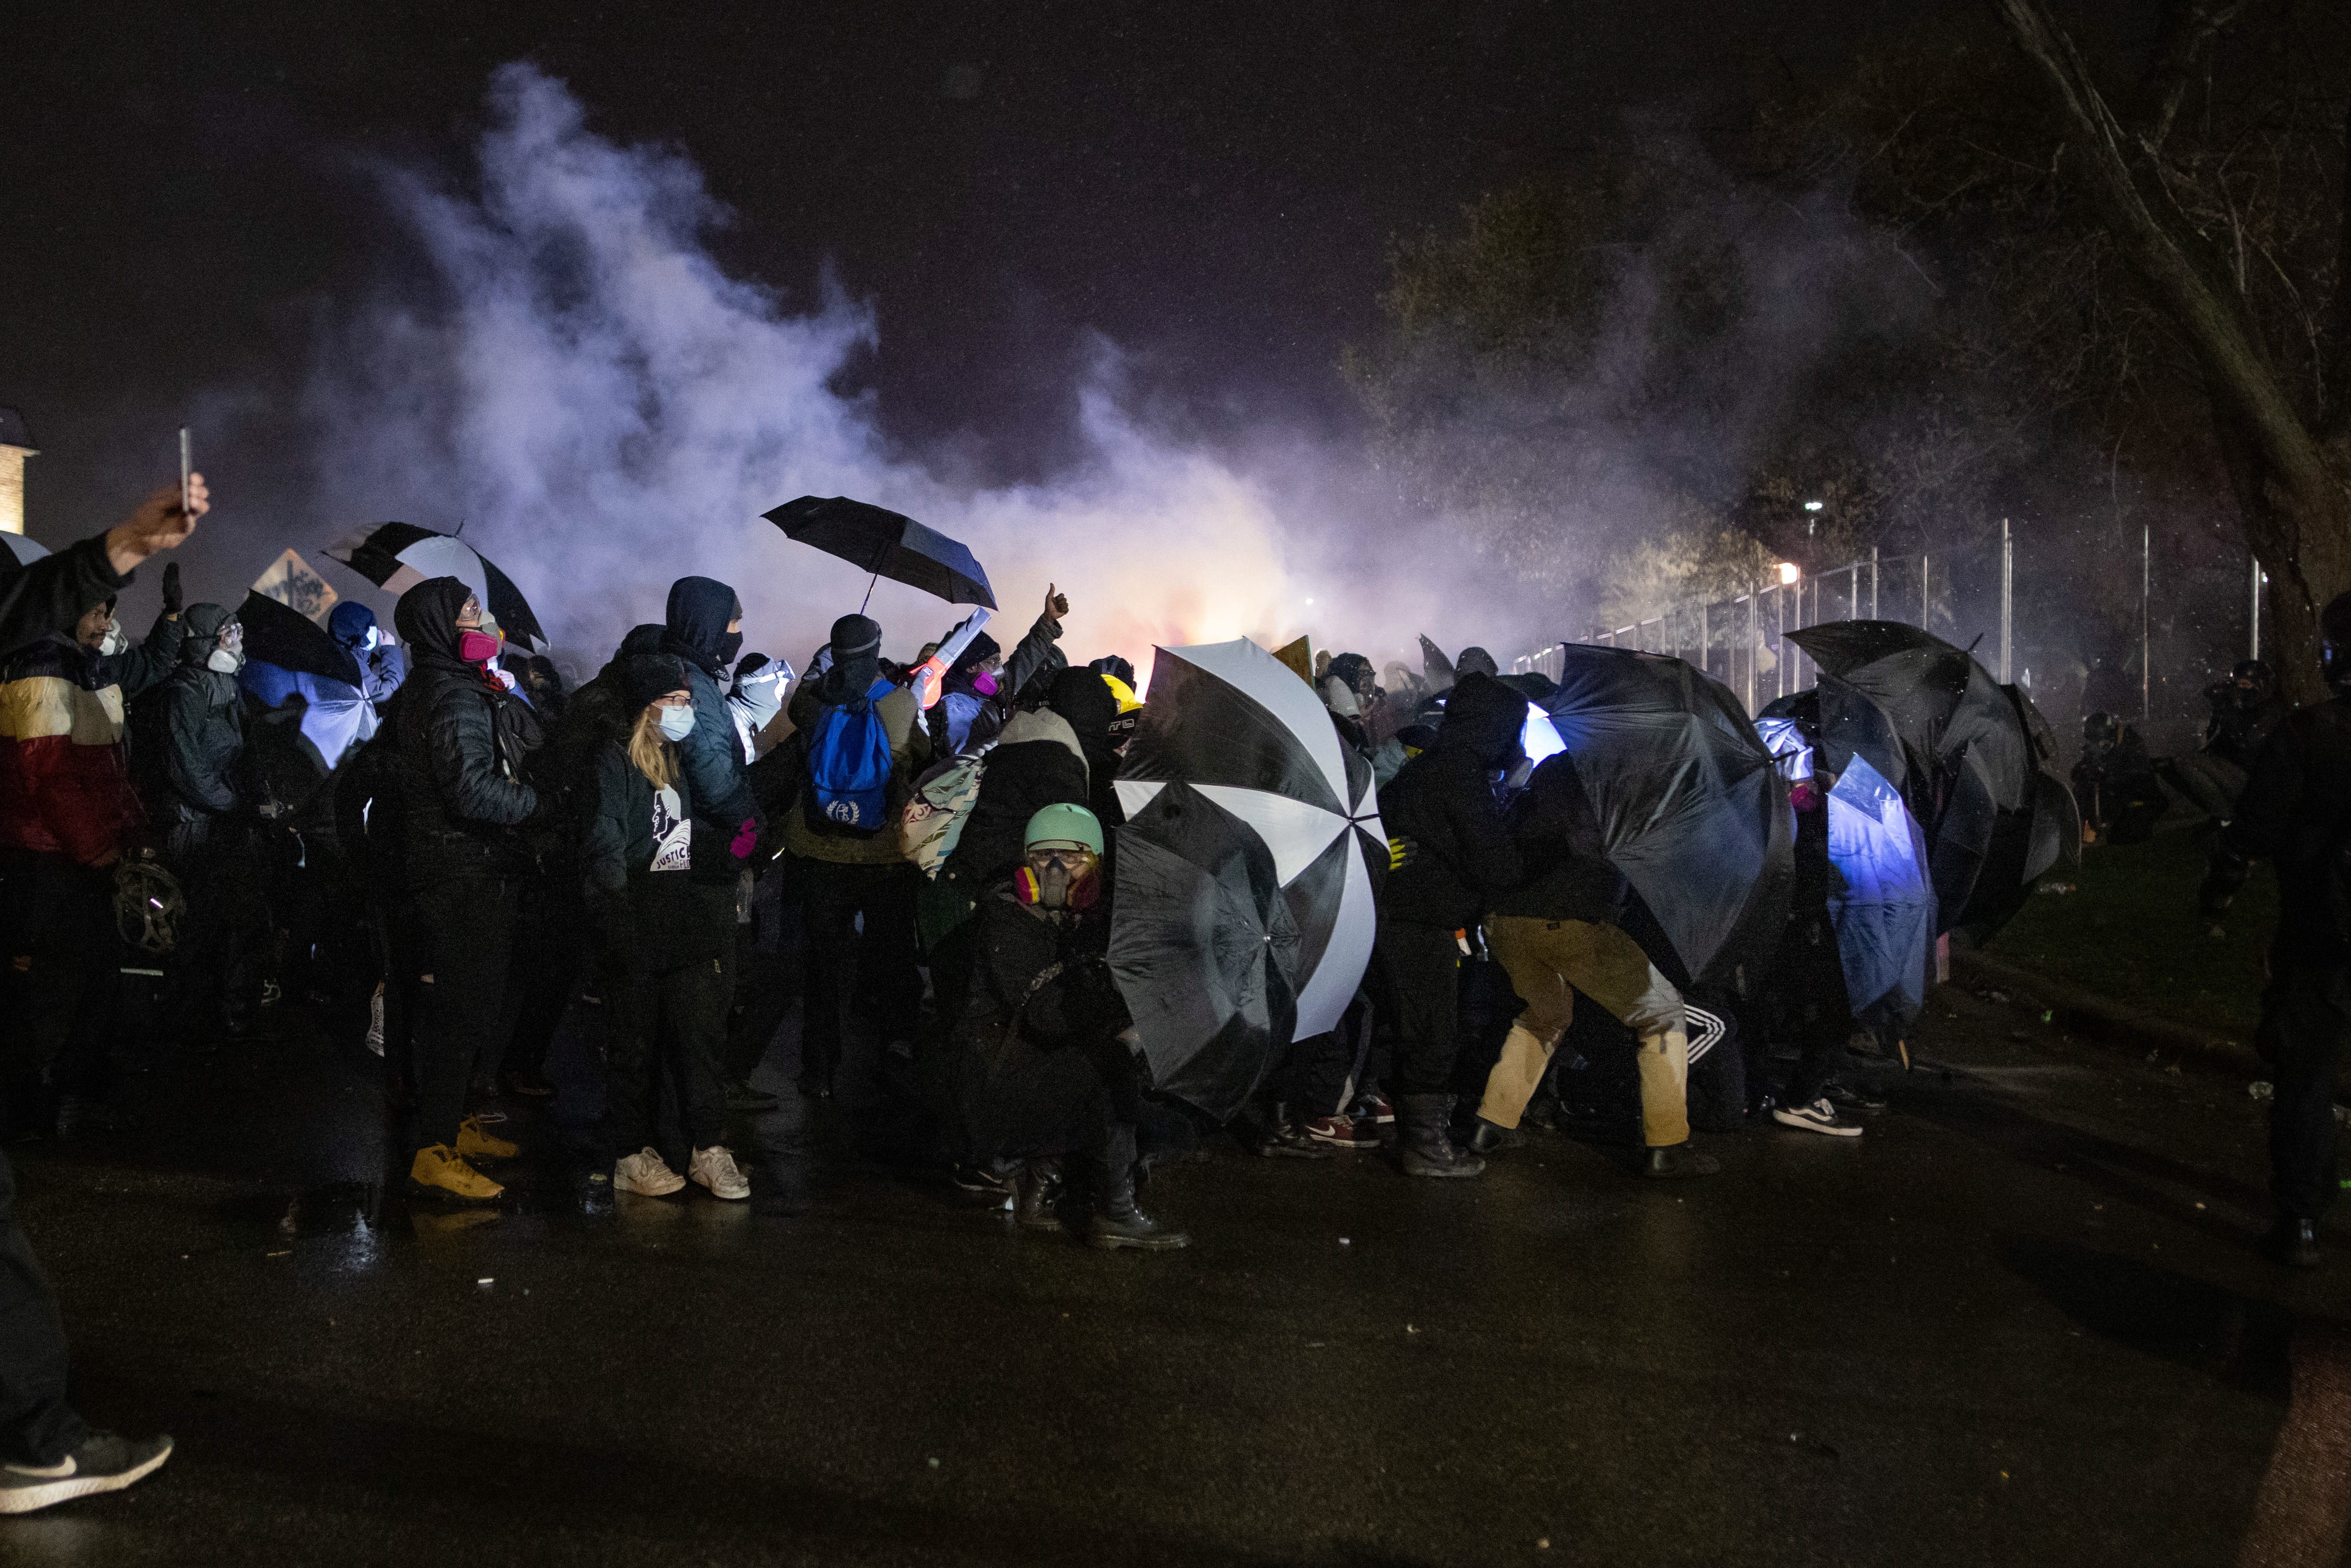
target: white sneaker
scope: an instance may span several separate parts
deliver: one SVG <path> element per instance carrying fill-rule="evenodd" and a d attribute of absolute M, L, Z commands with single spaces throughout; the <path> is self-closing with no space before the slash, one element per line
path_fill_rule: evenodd
<path fill-rule="evenodd" d="M 615 1190 L 652 1197 L 664 1197 L 679 1191 L 685 1184 L 684 1179 L 668 1166 L 656 1150 L 649 1146 L 615 1163 L 611 1185 Z"/>
<path fill-rule="evenodd" d="M 1775 1106 L 1771 1113 L 1774 1120 L 1782 1125 L 1838 1137 L 1859 1137 L 1865 1129 L 1855 1124 L 1841 1120 L 1834 1104 L 1824 1096 L 1802 1106 Z"/>
<path fill-rule="evenodd" d="M 705 1187 L 716 1197 L 731 1200 L 747 1199 L 750 1193 L 749 1185 L 736 1165 L 729 1150 L 721 1145 L 694 1151 L 689 1165 L 688 1178 Z"/>

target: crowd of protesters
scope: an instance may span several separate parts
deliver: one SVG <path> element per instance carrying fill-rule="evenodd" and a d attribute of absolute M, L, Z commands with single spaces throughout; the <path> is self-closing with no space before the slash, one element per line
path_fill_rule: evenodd
<path fill-rule="evenodd" d="M 157 949 L 169 1015 L 194 1038 L 249 1037 L 290 996 L 362 997 L 411 1193 L 439 1202 L 493 1203 L 531 1130 L 515 1103 L 601 1092 L 599 1178 L 635 1200 L 696 1187 L 729 1202 L 753 1192 L 727 1131 L 780 1103 L 754 1081 L 798 1006 L 797 1094 L 820 1107 L 854 1080 L 856 1113 L 1026 1228 L 1074 1231 L 1102 1249 L 1183 1248 L 1187 1238 L 1138 1205 L 1147 1170 L 1217 1133 L 1154 1089 L 1109 959 L 1122 809 L 1113 780 L 1143 706 L 1123 658 L 1075 662 L 1061 643 L 1070 601 L 1053 588 L 1012 651 L 959 627 L 898 664 L 877 621 L 843 614 L 805 668 L 746 649 L 742 601 L 727 582 L 688 575 L 575 691 L 543 653 L 507 641 L 479 594 L 453 576 L 423 580 L 399 596 L 389 637 L 362 606 L 338 605 L 326 625 L 361 676 L 352 689 L 248 662 L 236 613 L 183 601 L 167 567 L 160 618 L 133 643 L 112 616 L 131 565 L 185 536 L 205 502 L 200 481 L 187 510 L 161 497 L 123 527 L 0 581 L 0 875 L 6 883 L 6 1136 L 72 1136 L 114 1118 L 110 1066 L 125 954 Z M 1796 880 L 1777 960 L 1743 993 L 1698 996 L 1667 978 L 1567 754 L 1529 766 L 1522 731 L 1549 682 L 1424 642 L 1419 670 L 1342 652 L 1297 669 L 1375 779 L 1389 849 L 1370 965 L 1337 1030 L 1294 1042 L 1233 1131 L 1265 1157 L 1386 1156 L 1409 1177 L 1474 1178 L 1531 1123 L 1617 1138 L 1639 1176 L 1680 1179 L 1717 1171 L 1692 1129 L 1734 1131 L 1760 1113 L 1789 1130 L 1853 1139 L 1875 1099 L 1847 1050 L 1856 1033 L 1827 919 L 1826 779 L 1794 789 Z M 2231 678 L 2188 787 L 2219 818 L 2242 792 L 2275 693 L 2257 666 Z M 0 1390 L 52 1388 L 0 1420 L 42 1476 L 90 1442 L 39 1368 Z M 21 1312 L 53 1312 L 13 1223 L 0 1166 L 0 1259 Z M 2090 789 L 2137 789 L 2126 736 L 2102 736 Z M 76 1474 L 120 1476 L 161 1456 L 108 1438 Z M 586 1073 L 547 1071 L 568 1020 L 588 1046 Z"/>

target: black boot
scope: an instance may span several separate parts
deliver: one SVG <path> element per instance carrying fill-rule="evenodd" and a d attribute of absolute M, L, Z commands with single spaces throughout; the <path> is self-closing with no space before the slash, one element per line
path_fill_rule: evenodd
<path fill-rule="evenodd" d="M 1468 1150 L 1480 1155 L 1523 1145 L 1524 1134 L 1514 1129 L 1508 1129 L 1479 1116 L 1476 1121 L 1467 1143 Z"/>
<path fill-rule="evenodd" d="M 1441 1093 L 1397 1094 L 1395 1103 L 1402 1129 L 1400 1144 L 1402 1169 L 1408 1176 L 1440 1177 L 1473 1177 L 1483 1173 L 1484 1161 L 1473 1154 L 1456 1148 L 1449 1138 L 1448 1124 L 1454 1096 Z"/>
<path fill-rule="evenodd" d="M 1289 1105 L 1276 1103 L 1254 1145 L 1254 1152 L 1261 1156 L 1322 1159 L 1335 1157 L 1335 1149 L 1311 1137 L 1290 1114 Z"/>
<path fill-rule="evenodd" d="M 1717 1174 L 1720 1167 L 1715 1157 L 1698 1152 L 1688 1141 L 1677 1145 L 1649 1147 L 1646 1152 L 1641 1174 L 1647 1178 L 1667 1179 Z"/>
<path fill-rule="evenodd" d="M 2311 1219 L 2282 1217 L 2273 1226 L 2265 1239 L 2268 1252 L 2274 1261 L 2290 1268 L 2315 1268 L 2321 1263 L 2317 1223 Z"/>
<path fill-rule="evenodd" d="M 1020 1226 L 1031 1229 L 1059 1231 L 1064 1228 L 1056 1209 L 1063 1188 L 1061 1165 L 1057 1157 L 1029 1160 L 1020 1180 L 1016 1216 Z"/>
<path fill-rule="evenodd" d="M 1088 1224 L 1087 1245 L 1099 1249 L 1134 1249 L 1150 1250 L 1173 1250 L 1188 1245 L 1186 1234 L 1165 1228 L 1144 1214 L 1135 1204 L 1135 1129 L 1131 1124 L 1115 1126 L 1095 1158 L 1094 1211 Z"/>

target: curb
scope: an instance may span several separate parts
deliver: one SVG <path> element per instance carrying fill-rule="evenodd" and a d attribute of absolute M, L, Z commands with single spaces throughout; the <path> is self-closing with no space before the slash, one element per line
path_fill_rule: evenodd
<path fill-rule="evenodd" d="M 2198 1061 L 2213 1069 L 2251 1079 L 2266 1079 L 2271 1072 L 2250 1045 L 2175 1019 L 2124 1004 L 2102 994 L 1993 958 L 1978 951 L 1954 949 L 1949 956 L 1952 976 L 1991 983 L 2063 1018 L 2071 1033 L 2151 1053 Z"/>

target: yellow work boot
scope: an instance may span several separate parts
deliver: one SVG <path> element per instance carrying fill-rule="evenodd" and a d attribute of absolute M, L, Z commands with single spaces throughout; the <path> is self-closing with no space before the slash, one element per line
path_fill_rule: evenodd
<path fill-rule="evenodd" d="M 494 1200 L 503 1193 L 503 1187 L 475 1171 L 444 1145 L 435 1145 L 418 1151 L 413 1163 L 410 1176 L 412 1190 L 475 1201 Z"/>
<path fill-rule="evenodd" d="M 478 1117 L 467 1117 L 462 1122 L 456 1145 L 456 1155 L 466 1158 L 487 1159 L 504 1159 L 515 1157 L 520 1151 L 516 1144 L 491 1135 L 482 1129 Z"/>

